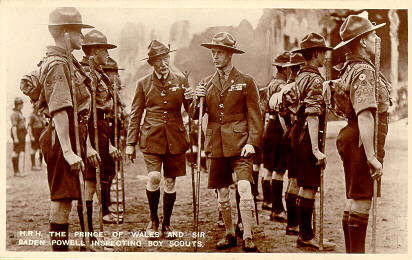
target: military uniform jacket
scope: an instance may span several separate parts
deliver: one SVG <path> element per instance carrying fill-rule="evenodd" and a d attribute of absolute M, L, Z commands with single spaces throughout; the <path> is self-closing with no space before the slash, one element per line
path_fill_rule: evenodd
<path fill-rule="evenodd" d="M 138 80 L 134 98 L 132 104 L 130 119 L 127 136 L 127 145 L 136 145 L 139 139 L 140 148 L 142 152 L 146 153 L 165 154 L 168 149 L 171 154 L 185 153 L 189 146 L 186 132 L 183 123 L 181 113 L 182 104 L 184 105 L 187 112 L 190 101 L 184 98 L 184 90 L 189 87 L 186 79 L 183 77 L 170 72 L 163 85 L 154 72 Z M 140 123 L 145 110 L 144 123 L 140 129 Z"/>
<path fill-rule="evenodd" d="M 221 86 L 218 73 L 216 72 L 212 75 L 203 79 L 201 82 L 206 84 L 207 91 L 204 103 L 206 113 L 209 113 L 209 120 L 206 132 L 205 145 L 205 153 L 211 158 L 215 158 L 239 156 L 244 145 L 250 144 L 256 147 L 260 147 L 263 130 L 263 123 L 261 113 L 259 106 L 259 97 L 258 90 L 253 77 L 242 73 L 233 68 L 229 75 L 225 85 Z"/>

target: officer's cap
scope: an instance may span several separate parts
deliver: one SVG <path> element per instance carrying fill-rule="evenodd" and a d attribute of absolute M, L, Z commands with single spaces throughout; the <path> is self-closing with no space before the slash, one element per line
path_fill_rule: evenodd
<path fill-rule="evenodd" d="M 82 28 L 94 28 L 93 26 L 87 25 L 82 23 L 82 19 L 81 15 L 77 9 L 73 7 L 59 7 L 49 14 L 49 26 L 78 26 Z"/>
<path fill-rule="evenodd" d="M 359 15 L 351 15 L 346 18 L 344 22 L 340 28 L 340 34 L 342 42 L 335 46 L 334 49 L 335 50 L 345 45 L 356 38 L 364 34 L 384 26 L 387 23 L 384 23 L 377 25 L 368 20 L 366 11 Z"/>

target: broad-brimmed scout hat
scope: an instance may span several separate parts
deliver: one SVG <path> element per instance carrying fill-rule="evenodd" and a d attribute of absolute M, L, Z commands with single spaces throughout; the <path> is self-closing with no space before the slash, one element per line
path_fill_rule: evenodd
<path fill-rule="evenodd" d="M 72 7 L 59 7 L 49 14 L 49 26 L 78 26 L 82 28 L 94 28 L 93 26 L 84 24 L 82 22 L 82 18 L 80 13 L 76 8 Z"/>
<path fill-rule="evenodd" d="M 24 103 L 22 98 L 18 97 L 16 97 L 14 101 L 14 104 L 15 108 L 19 105 Z"/>
<path fill-rule="evenodd" d="M 99 31 L 95 29 L 93 29 L 85 35 L 83 40 L 82 47 L 84 50 L 84 47 L 99 47 L 109 49 L 117 48 L 117 46 L 113 44 L 108 44 L 107 42 L 107 38 L 104 34 Z"/>
<path fill-rule="evenodd" d="M 372 31 L 379 28 L 383 27 L 386 23 L 381 23 L 383 24 L 376 25 L 361 15 L 349 15 L 345 20 L 340 28 L 340 33 L 339 31 L 342 41 L 342 42 L 335 46 L 334 49 L 335 50 L 345 45 L 356 38 L 364 34 Z"/>
<path fill-rule="evenodd" d="M 291 52 L 294 53 L 299 53 L 304 51 L 307 50 L 315 48 L 329 50 L 334 49 L 331 47 L 326 46 L 326 43 L 324 37 L 316 33 L 310 33 L 304 37 L 300 44 L 300 49 L 298 49 Z"/>
<path fill-rule="evenodd" d="M 150 59 L 166 54 L 176 51 L 177 50 L 170 50 L 170 44 L 168 49 L 168 47 L 167 47 L 162 43 L 156 40 L 154 40 L 149 44 L 148 49 L 148 57 L 141 60 L 146 60 Z"/>
<path fill-rule="evenodd" d="M 290 61 L 286 64 L 282 66 L 285 67 L 290 67 L 292 66 L 304 64 L 306 62 L 302 54 L 298 53 L 292 53 L 290 56 Z"/>
<path fill-rule="evenodd" d="M 277 56 L 274 60 L 272 64 L 274 66 L 280 66 L 282 67 L 287 64 L 290 60 L 290 52 L 286 51 L 284 51 L 284 52 Z"/>
<path fill-rule="evenodd" d="M 200 45 L 209 49 L 216 47 L 219 47 L 228 50 L 233 53 L 240 54 L 246 53 L 245 52 L 235 47 L 236 41 L 232 35 L 226 32 L 220 32 L 216 34 L 215 34 L 213 38 L 211 43 L 203 43 Z"/>
<path fill-rule="evenodd" d="M 113 71 L 124 70 L 124 68 L 118 68 L 118 65 L 116 61 L 110 57 L 109 56 L 105 65 L 101 65 L 101 67 L 102 67 L 104 71 Z"/>

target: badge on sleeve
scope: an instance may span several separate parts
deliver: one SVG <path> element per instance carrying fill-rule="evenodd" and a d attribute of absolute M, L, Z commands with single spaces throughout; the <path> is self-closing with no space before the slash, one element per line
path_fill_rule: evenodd
<path fill-rule="evenodd" d="M 366 79 L 366 75 L 365 74 L 361 74 L 359 77 L 359 81 L 360 80 L 362 81 Z"/>
<path fill-rule="evenodd" d="M 316 78 L 315 81 L 315 83 L 320 84 L 320 80 Z"/>

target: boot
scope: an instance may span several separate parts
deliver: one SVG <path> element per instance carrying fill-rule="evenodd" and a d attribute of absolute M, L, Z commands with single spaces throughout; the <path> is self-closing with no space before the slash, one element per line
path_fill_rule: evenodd
<path fill-rule="evenodd" d="M 51 243 L 52 251 L 68 251 L 68 228 L 69 224 L 68 223 L 62 224 L 54 223 L 50 223 L 49 229 L 52 234 L 50 234 Z M 55 233 L 58 232 L 58 234 Z"/>

